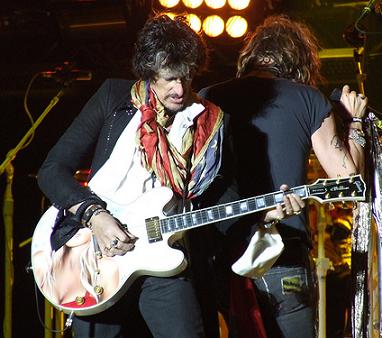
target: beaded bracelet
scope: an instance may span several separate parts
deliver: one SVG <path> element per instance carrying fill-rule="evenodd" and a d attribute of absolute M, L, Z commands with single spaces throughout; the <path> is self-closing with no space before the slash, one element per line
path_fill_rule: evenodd
<path fill-rule="evenodd" d="M 109 214 L 111 213 L 107 210 L 102 208 L 95 210 L 91 216 L 88 222 L 87 221 L 87 226 L 91 231 L 93 226 L 93 224 L 92 226 L 91 220 L 94 216 L 98 216 L 97 215 L 104 212 Z"/>
<path fill-rule="evenodd" d="M 96 195 L 94 194 L 93 194 L 90 196 L 81 203 L 78 208 L 75 214 L 75 218 L 77 221 L 82 223 L 81 221 L 85 211 L 92 205 L 99 205 L 103 207 L 104 208 L 106 208 L 107 204 Z"/>

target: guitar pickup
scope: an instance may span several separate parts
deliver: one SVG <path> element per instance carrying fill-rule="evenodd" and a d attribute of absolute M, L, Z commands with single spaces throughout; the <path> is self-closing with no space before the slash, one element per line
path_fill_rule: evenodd
<path fill-rule="evenodd" d="M 145 220 L 147 234 L 149 243 L 157 242 L 163 240 L 162 235 L 162 233 L 160 227 L 160 221 L 159 217 L 153 217 Z"/>

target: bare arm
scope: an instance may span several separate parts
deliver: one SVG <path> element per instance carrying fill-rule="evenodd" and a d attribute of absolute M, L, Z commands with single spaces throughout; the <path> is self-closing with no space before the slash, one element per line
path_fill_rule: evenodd
<path fill-rule="evenodd" d="M 347 138 L 346 144 L 337 133 L 335 121 L 333 114 L 330 114 L 323 122 L 320 128 L 311 137 L 313 149 L 321 165 L 329 177 L 347 176 L 358 173 L 363 173 L 364 169 L 364 154 L 363 147 L 352 139 Z M 363 118 L 367 105 L 367 100 L 364 96 L 358 95 L 354 91 L 350 91 L 349 86 L 344 86 L 342 91 L 341 102 L 347 111 L 349 121 L 354 117 Z M 264 221 L 267 222 L 277 219 L 281 219 L 299 212 L 304 207 L 304 203 L 298 196 L 291 194 L 284 198 L 284 209 L 280 206 L 273 210 L 269 211 L 265 214 Z M 362 122 L 349 122 L 349 130 L 352 128 L 362 130 Z M 282 186 L 281 189 L 286 190 L 287 186 Z"/>
<path fill-rule="evenodd" d="M 364 154 L 363 147 L 352 139 L 348 139 L 344 142 L 337 133 L 335 121 L 332 112 L 323 122 L 321 126 L 311 137 L 313 149 L 321 165 L 329 177 L 347 176 L 358 173 L 363 173 L 364 165 Z M 353 117 L 363 117 L 367 106 L 367 99 L 360 95 L 358 95 L 347 86 L 344 86 L 342 91 L 341 102 L 346 109 L 349 115 L 349 121 Z M 359 122 L 351 122 L 348 128 L 362 129 L 362 124 Z"/>

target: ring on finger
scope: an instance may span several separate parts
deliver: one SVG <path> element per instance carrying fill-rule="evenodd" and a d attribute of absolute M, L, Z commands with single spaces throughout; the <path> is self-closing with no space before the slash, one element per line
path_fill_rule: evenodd
<path fill-rule="evenodd" d="M 294 215 L 298 215 L 302 212 L 300 209 L 299 211 L 296 211 L 295 210 Z"/>
<path fill-rule="evenodd" d="M 113 248 L 117 248 L 117 247 L 119 240 L 117 239 L 113 239 L 110 243 L 110 247 L 109 251 L 110 250 Z"/>

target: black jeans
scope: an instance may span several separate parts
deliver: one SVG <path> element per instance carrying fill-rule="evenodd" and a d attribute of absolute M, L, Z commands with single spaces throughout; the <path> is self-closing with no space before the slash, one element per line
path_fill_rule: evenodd
<path fill-rule="evenodd" d="M 262 278 L 254 279 L 254 283 L 256 290 L 256 294 L 266 331 L 269 338 L 315 338 L 316 293 L 314 285 L 310 259 L 308 247 L 298 239 L 284 239 L 285 249 L 283 254 L 278 261 Z"/>
<path fill-rule="evenodd" d="M 146 277 L 133 285 L 119 302 L 107 310 L 97 315 L 84 317 L 75 317 L 73 321 L 73 338 L 118 338 L 122 337 L 137 338 L 153 337 L 158 338 L 198 338 L 205 337 L 200 307 L 190 280 L 182 277 L 168 278 Z"/>

